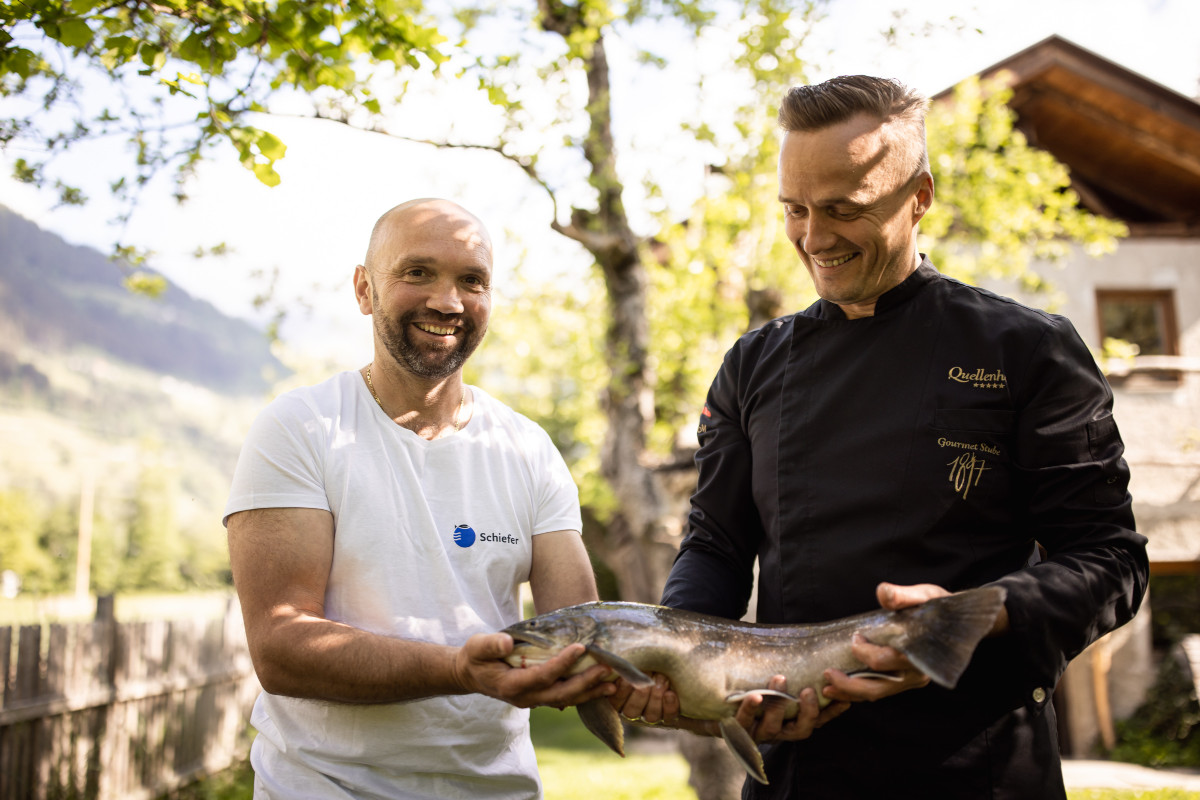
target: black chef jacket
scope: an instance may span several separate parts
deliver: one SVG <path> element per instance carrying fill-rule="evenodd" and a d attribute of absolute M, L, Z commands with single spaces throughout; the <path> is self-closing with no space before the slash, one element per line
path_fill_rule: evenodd
<path fill-rule="evenodd" d="M 664 605 L 739 619 L 747 609 L 755 557 L 760 563 L 757 620 L 769 623 L 807 623 L 829 620 L 877 608 L 877 583 L 934 583 L 954 591 L 993 582 L 1006 588 L 1011 634 L 983 641 L 955 691 L 932 686 L 853 707 L 804 741 L 763 747 L 770 786 L 747 781 L 746 798 L 851 798 L 872 796 L 1027 800 L 1065 797 L 1050 693 L 1069 660 L 1098 637 L 1132 618 L 1146 589 L 1148 569 L 1144 538 L 1135 533 L 1122 443 L 1111 413 L 1113 394 L 1069 321 L 944 277 L 927 260 L 905 281 L 879 298 L 874 316 L 852 320 L 826 300 L 742 337 L 729 352 L 711 387 L 699 424 L 698 481 L 686 537 L 664 590 Z"/>

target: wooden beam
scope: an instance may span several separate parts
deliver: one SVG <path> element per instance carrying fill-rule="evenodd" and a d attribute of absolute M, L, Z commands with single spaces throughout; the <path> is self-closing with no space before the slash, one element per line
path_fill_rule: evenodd
<path fill-rule="evenodd" d="M 1079 183 L 1086 182 L 1124 197 L 1166 220 L 1187 223 L 1196 217 L 1197 205 L 1180 199 L 1171 200 L 1142 181 L 1130 180 L 1112 170 L 1111 159 L 1101 155 L 1097 158 L 1087 151 L 1075 150 L 1073 159 L 1066 149 L 1069 145 L 1061 141 L 1047 142 L 1045 136 L 1034 126 L 1039 122 L 1046 123 L 1046 118 L 1039 119 L 1035 110 L 1019 121 L 1018 126 L 1027 136 L 1032 144 L 1055 154 L 1056 158 L 1066 164 Z M 1196 196 L 1200 196 L 1200 158 L 1177 157 L 1167 166 L 1196 173 L 1180 176 L 1182 185 L 1192 187 Z M 1107 133 L 1110 138 L 1117 139 L 1127 134 L 1128 128 L 1093 110 L 1090 116 L 1080 114 L 1099 131 Z M 1036 102 L 1054 104 L 1060 100 L 1040 92 Z M 1079 110 L 1072 108 L 1071 111 L 1078 114 Z"/>
<path fill-rule="evenodd" d="M 1028 96 L 1031 102 L 1048 102 L 1076 113 L 1101 129 L 1115 132 L 1119 136 L 1131 140 L 1137 145 L 1196 177 L 1200 178 L 1200 153 L 1191 153 L 1184 149 L 1172 146 L 1150 132 L 1124 122 L 1092 104 L 1065 93 L 1057 88 L 1043 84 L 1032 88 Z M 1019 114 L 1020 108 L 1013 99 Z"/>
<path fill-rule="evenodd" d="M 1180 561 L 1150 561 L 1150 572 L 1151 576 L 1181 575 L 1200 575 L 1200 560 L 1184 560 Z"/>

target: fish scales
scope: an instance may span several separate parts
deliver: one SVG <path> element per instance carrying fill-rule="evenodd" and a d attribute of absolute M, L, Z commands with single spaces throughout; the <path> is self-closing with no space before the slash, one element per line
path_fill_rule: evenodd
<path fill-rule="evenodd" d="M 805 687 L 813 687 L 822 706 L 830 702 L 822 693 L 826 669 L 888 677 L 869 672 L 852 654 L 853 635 L 860 633 L 872 643 L 894 647 L 938 684 L 951 689 L 966 668 L 979 641 L 990 631 L 1006 597 L 1002 587 L 990 586 L 954 594 L 899 611 L 876 611 L 814 625 L 774 625 L 734 621 L 648 604 L 598 601 L 564 608 L 523 621 L 504 630 L 514 638 L 514 649 L 507 662 L 518 667 L 545 662 L 571 643 L 584 643 L 586 654 L 573 666 L 572 675 L 599 663 L 610 667 L 609 680 L 620 677 L 641 688 L 652 684 L 649 673 L 665 674 L 680 702 L 680 715 L 694 719 L 719 721 L 724 740 L 749 774 L 761 783 L 767 781 L 756 745 L 734 719 L 739 702 L 751 691 L 782 698 L 785 719 L 798 714 L 798 696 Z M 578 706 L 584 725 L 616 752 L 623 755 L 623 731 L 618 714 L 605 697 Z M 783 693 L 767 689 L 773 675 L 783 675 L 788 683 Z"/>

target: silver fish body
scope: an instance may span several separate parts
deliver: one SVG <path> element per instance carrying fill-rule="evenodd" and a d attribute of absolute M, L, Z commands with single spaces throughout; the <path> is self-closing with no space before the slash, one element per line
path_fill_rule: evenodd
<path fill-rule="evenodd" d="M 967 666 L 979 641 L 990 631 L 1005 599 L 1005 589 L 993 586 L 970 590 L 893 612 L 880 610 L 815 625 L 774 625 L 739 622 L 655 605 L 621 602 L 592 602 L 564 608 L 517 623 L 504 630 L 514 638 L 514 649 L 506 661 L 516 667 L 542 663 L 573 642 L 584 643 L 587 652 L 572 669 L 576 674 L 599 662 L 611 668 L 609 679 L 623 678 L 635 686 L 647 687 L 652 682 L 647 673 L 663 673 L 679 698 L 681 715 L 695 720 L 718 720 L 727 745 L 753 778 L 767 782 L 756 744 L 734 718 L 739 703 L 751 691 L 777 696 L 785 705 L 785 719 L 798 714 L 798 696 L 805 687 L 813 688 L 823 706 L 830 701 L 822 695 L 825 670 L 832 668 L 848 673 L 865 672 L 867 667 L 855 658 L 851 649 L 854 633 L 861 633 L 871 643 L 894 647 L 937 684 L 952 689 Z M 616 752 L 623 755 L 623 730 L 617 713 L 604 697 L 579 706 L 578 711 L 586 726 Z M 780 674 L 788 680 L 785 692 L 766 690 L 769 679 Z"/>

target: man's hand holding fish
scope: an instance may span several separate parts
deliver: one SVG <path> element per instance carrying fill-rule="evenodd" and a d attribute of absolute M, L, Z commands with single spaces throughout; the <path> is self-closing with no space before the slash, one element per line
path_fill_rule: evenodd
<path fill-rule="evenodd" d="M 572 644 L 545 662 L 528 669 L 514 669 L 502 659 L 512 654 L 514 642 L 507 634 L 478 634 L 469 638 L 456 654 L 454 671 L 458 683 L 466 693 L 479 693 L 502 700 L 520 708 L 553 706 L 561 709 L 611 695 L 616 689 L 613 683 L 604 681 L 610 670 L 602 665 L 594 665 L 576 674 L 570 674 L 585 651 L 582 645 Z"/>

